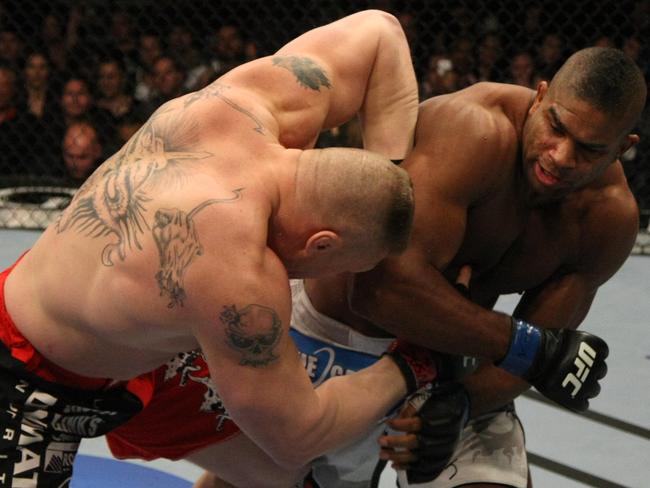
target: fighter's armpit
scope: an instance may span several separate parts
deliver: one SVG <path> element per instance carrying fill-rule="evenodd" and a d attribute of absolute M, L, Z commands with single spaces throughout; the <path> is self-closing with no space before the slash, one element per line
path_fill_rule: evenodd
<path fill-rule="evenodd" d="M 322 85 L 327 88 L 331 88 L 331 83 L 325 72 L 321 67 L 308 57 L 292 56 L 274 56 L 272 60 L 274 66 L 278 66 L 286 69 L 292 72 L 296 77 L 299 84 L 305 87 L 319 92 Z"/>
<path fill-rule="evenodd" d="M 276 311 L 271 308 L 256 304 L 250 304 L 238 309 L 234 304 L 229 306 L 224 306 L 218 320 L 225 326 L 226 342 L 230 348 L 240 353 L 241 357 L 239 364 L 244 366 L 263 367 L 278 359 L 276 348 L 282 335 L 282 323 Z"/>

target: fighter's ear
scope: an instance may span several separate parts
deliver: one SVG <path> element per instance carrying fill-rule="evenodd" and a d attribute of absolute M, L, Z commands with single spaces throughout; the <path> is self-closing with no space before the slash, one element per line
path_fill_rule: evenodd
<path fill-rule="evenodd" d="M 305 251 L 308 256 L 313 257 L 338 250 L 342 244 L 340 236 L 335 232 L 328 230 L 323 230 L 317 232 L 309 237 L 305 245 Z"/>
<path fill-rule="evenodd" d="M 633 146 L 639 142 L 640 138 L 637 134 L 629 134 L 624 137 L 620 145 L 617 159 L 620 159 L 623 153 L 624 153 Z"/>
<path fill-rule="evenodd" d="M 537 86 L 537 89 L 533 103 L 530 108 L 529 112 L 534 112 L 539 106 L 546 95 L 548 91 L 548 81 L 540 81 Z"/>

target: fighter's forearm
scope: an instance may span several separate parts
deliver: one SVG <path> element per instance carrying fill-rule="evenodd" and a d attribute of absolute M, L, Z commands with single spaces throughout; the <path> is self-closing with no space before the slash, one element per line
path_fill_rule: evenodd
<path fill-rule="evenodd" d="M 479 357 L 494 361 L 502 360 L 508 349 L 511 332 L 511 320 L 509 316 L 488 310 L 471 302 L 460 294 L 438 271 L 428 267 L 415 276 L 388 276 L 382 268 L 356 276 L 350 300 L 355 312 L 367 318 L 380 327 L 409 342 L 446 353 Z"/>
<path fill-rule="evenodd" d="M 393 16 L 387 16 L 381 28 L 377 30 L 376 55 L 368 82 L 365 100 L 360 113 L 365 148 L 385 155 L 396 160 L 404 159 L 412 147 L 415 127 L 418 111 L 418 87 L 411 59 L 409 45 L 399 22 Z"/>
<path fill-rule="evenodd" d="M 372 366 L 356 373 L 330 379 L 320 386 L 310 395 L 286 390 L 275 407 L 275 412 L 272 416 L 268 409 L 264 411 L 255 410 L 255 405 L 249 405 L 232 416 L 247 434 L 281 466 L 294 469 L 301 467 L 320 455 L 353 441 L 369 431 L 394 406 L 406 395 L 406 383 L 394 362 L 388 358 L 383 358 Z"/>
<path fill-rule="evenodd" d="M 521 379 L 511 375 L 491 364 L 484 363 L 476 372 L 463 379 L 462 382 L 467 390 L 471 400 L 471 406 L 470 417 L 474 417 L 490 411 L 502 406 L 513 400 L 521 394 L 529 389 L 530 385 Z"/>

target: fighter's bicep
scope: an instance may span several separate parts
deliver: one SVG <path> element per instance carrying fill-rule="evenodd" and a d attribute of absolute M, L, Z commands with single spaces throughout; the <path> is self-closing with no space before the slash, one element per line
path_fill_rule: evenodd
<path fill-rule="evenodd" d="M 459 172 L 444 168 L 442 164 L 434 168 L 414 169 L 409 171 L 412 178 L 416 202 L 411 244 L 414 252 L 419 252 L 427 256 L 427 261 L 439 269 L 444 269 L 459 249 L 465 234 L 470 199 L 461 186 L 455 182 L 463 176 Z"/>
<path fill-rule="evenodd" d="M 381 40 L 403 34 L 399 22 L 392 15 L 378 11 L 363 11 L 307 32 L 279 49 L 273 57 L 298 60 L 309 65 L 310 74 L 315 82 L 327 87 L 329 93 L 337 92 L 336 100 L 339 110 L 355 113 L 360 109 L 371 73 L 375 67 Z M 391 73 L 386 73 L 383 83 L 389 84 Z M 327 80 L 327 85 L 318 79 Z M 390 45 L 383 48 L 389 49 Z"/>

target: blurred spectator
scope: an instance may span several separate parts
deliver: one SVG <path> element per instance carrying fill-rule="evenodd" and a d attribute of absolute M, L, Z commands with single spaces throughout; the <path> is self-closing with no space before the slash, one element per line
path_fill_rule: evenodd
<path fill-rule="evenodd" d="M 23 57 L 24 43 L 17 31 L 7 28 L 2 28 L 0 31 L 0 61 L 8 65 L 15 70 L 18 70 L 23 63 Z"/>
<path fill-rule="evenodd" d="M 25 94 L 25 103 L 28 109 L 36 118 L 41 119 L 45 117 L 56 118 L 57 108 L 55 90 L 51 75 L 50 64 L 46 55 L 41 52 L 36 51 L 29 54 L 25 61 L 23 71 Z"/>
<path fill-rule="evenodd" d="M 449 57 L 442 55 L 434 55 L 429 58 L 428 68 L 420 84 L 419 91 L 420 99 L 424 100 L 430 97 L 452 92 L 458 90 L 458 76 L 454 69 L 452 61 Z"/>
<path fill-rule="evenodd" d="M 95 106 L 93 97 L 87 81 L 83 78 L 78 76 L 72 75 L 64 82 L 61 98 L 61 104 L 64 123 L 64 127 L 68 127 L 74 123 L 81 121 L 90 121 L 97 130 L 102 134 L 102 138 L 107 142 L 106 146 L 115 148 L 116 142 L 115 128 L 112 115 L 106 110 Z"/>
<path fill-rule="evenodd" d="M 57 92 L 56 85 L 52 82 L 49 62 L 46 56 L 40 52 L 32 52 L 26 59 L 23 71 L 24 84 L 23 89 L 24 93 L 20 99 L 19 106 L 19 112 L 26 115 L 21 116 L 21 124 L 25 132 L 24 137 L 29 138 L 23 157 L 30 161 L 28 169 L 38 168 L 38 174 L 50 175 L 57 160 L 58 147 L 63 128 L 63 124 L 59 101 L 60 96 Z"/>
<path fill-rule="evenodd" d="M 527 51 L 519 51 L 512 56 L 509 66 L 506 82 L 530 88 L 535 89 L 539 80 L 538 79 L 535 69 L 534 60 L 532 54 Z"/>
<path fill-rule="evenodd" d="M 39 48 L 45 52 L 50 61 L 52 70 L 57 73 L 65 71 L 66 67 L 67 46 L 64 37 L 64 20 L 57 14 L 49 13 L 42 18 L 41 24 L 39 44 Z"/>
<path fill-rule="evenodd" d="M 243 63 L 245 59 L 244 49 L 245 43 L 240 31 L 236 26 L 228 24 L 220 27 L 213 33 L 211 43 L 211 50 L 209 62 L 212 72 L 213 79 L 218 77 L 235 67 Z"/>
<path fill-rule="evenodd" d="M 135 111 L 133 112 L 129 112 L 118 120 L 116 129 L 118 146 L 121 146 L 129 140 L 142 126 L 147 118 L 143 116 L 141 112 Z"/>
<path fill-rule="evenodd" d="M 186 92 L 198 90 L 206 85 L 199 86 L 199 80 L 205 80 L 205 73 L 210 69 L 208 65 L 201 56 L 201 52 L 196 46 L 194 37 L 192 31 L 185 25 L 179 25 L 172 26 L 167 38 L 168 53 L 170 57 L 178 61 L 179 67 L 186 75 L 184 84 L 184 88 Z"/>
<path fill-rule="evenodd" d="M 46 132 L 45 127 L 27 108 L 24 104 L 18 103 L 17 73 L 9 66 L 2 64 L 0 70 L 0 175 L 51 175 L 53 156 L 56 152 L 55 132 Z"/>
<path fill-rule="evenodd" d="M 111 13 L 110 28 L 110 41 L 120 54 L 125 63 L 126 72 L 134 71 L 137 63 L 137 45 L 133 19 L 126 10 L 118 9 Z"/>
<path fill-rule="evenodd" d="M 139 63 L 136 68 L 135 75 L 136 83 L 134 95 L 135 99 L 139 101 L 146 102 L 150 101 L 155 95 L 153 76 L 153 63 L 162 55 L 162 44 L 160 36 L 156 33 L 150 32 L 141 33 L 139 40 L 138 55 Z"/>
<path fill-rule="evenodd" d="M 89 122 L 75 122 L 67 128 L 62 141 L 62 155 L 65 171 L 65 177 L 70 180 L 73 185 L 80 186 L 83 182 L 96 168 L 101 161 L 102 155 L 102 147 L 97 130 Z"/>
<path fill-rule="evenodd" d="M 544 36 L 541 46 L 539 48 L 536 62 L 537 63 L 540 79 L 550 81 L 565 59 L 565 48 L 563 38 L 557 33 L 549 33 Z"/>
<path fill-rule="evenodd" d="M 477 81 L 476 77 L 473 71 L 475 66 L 474 51 L 474 42 L 472 38 L 468 37 L 461 37 L 456 39 L 452 42 L 450 56 L 454 70 L 458 76 L 457 83 L 459 90 L 473 84 Z"/>
<path fill-rule="evenodd" d="M 168 55 L 163 55 L 154 62 L 153 69 L 153 86 L 155 90 L 156 96 L 145 104 L 145 114 L 149 115 L 155 111 L 158 107 L 164 103 L 185 93 L 184 86 L 185 74 L 179 67 L 177 62 Z"/>
<path fill-rule="evenodd" d="M 105 57 L 99 61 L 97 69 L 97 106 L 110 112 L 116 124 L 124 117 L 132 112 L 142 110 L 141 105 L 127 89 L 127 76 L 126 67 L 122 60 L 116 57 Z"/>
<path fill-rule="evenodd" d="M 502 65 L 503 55 L 503 51 L 501 38 L 496 34 L 488 33 L 479 40 L 477 51 L 477 62 L 475 70 L 475 74 L 477 81 L 493 81 L 498 82 L 504 80 L 501 74 L 504 70 Z"/>

